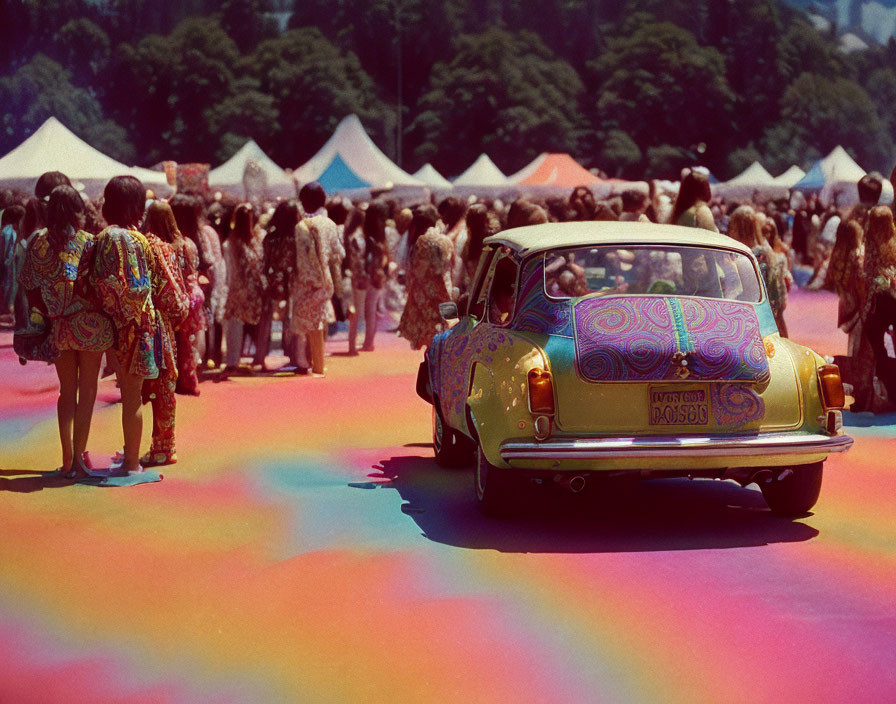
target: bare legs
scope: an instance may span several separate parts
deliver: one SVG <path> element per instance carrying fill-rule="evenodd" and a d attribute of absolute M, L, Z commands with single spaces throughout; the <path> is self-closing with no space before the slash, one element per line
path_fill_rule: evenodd
<path fill-rule="evenodd" d="M 60 391 L 57 403 L 57 414 L 62 454 L 62 468 L 66 471 L 74 471 L 79 474 L 83 473 L 75 462 L 81 458 L 86 449 L 97 391 L 97 384 L 103 352 L 91 352 L 63 351 L 55 362 L 55 366 L 60 385 Z"/>
<path fill-rule="evenodd" d="M 55 361 L 55 366 L 60 386 L 59 396 L 57 402 L 57 416 L 62 453 L 62 468 L 65 473 L 71 471 L 73 464 L 73 427 L 77 404 L 78 374 L 77 351 L 63 351 Z"/>
<path fill-rule="evenodd" d="M 359 316 L 363 316 L 365 311 L 366 289 L 353 289 L 353 296 L 354 310 L 348 313 L 349 326 L 348 339 L 348 350 L 349 354 L 353 355 L 357 354 L 357 340 Z"/>
<path fill-rule="evenodd" d="M 370 287 L 367 291 L 364 308 L 365 322 L 365 336 L 362 349 L 366 351 L 374 351 L 374 341 L 377 330 L 377 321 L 379 304 L 385 289 Z"/>
<path fill-rule="evenodd" d="M 97 392 L 98 380 L 103 352 L 78 352 L 78 399 L 74 418 L 73 439 L 73 452 L 75 458 L 81 458 L 87 447 L 92 418 Z"/>
<path fill-rule="evenodd" d="M 131 374 L 120 369 L 118 379 L 122 400 L 122 427 L 124 439 L 124 459 L 122 471 L 127 472 L 139 470 L 139 463 L 140 445 L 142 437 L 142 401 L 141 394 L 144 377 Z"/>
<path fill-rule="evenodd" d="M 323 375 L 325 371 L 324 362 L 324 331 L 322 327 L 318 329 L 306 332 L 311 352 L 311 370 L 313 374 Z"/>

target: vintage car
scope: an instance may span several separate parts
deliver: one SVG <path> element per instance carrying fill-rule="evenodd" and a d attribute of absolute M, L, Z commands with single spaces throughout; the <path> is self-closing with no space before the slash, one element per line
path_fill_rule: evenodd
<path fill-rule="evenodd" d="M 758 261 L 746 247 L 728 237 L 698 229 L 630 222 L 584 222 L 541 225 L 515 229 L 487 238 L 468 300 L 441 304 L 442 317 L 460 321 L 434 337 L 418 373 L 417 393 L 433 405 L 433 447 L 439 463 L 458 466 L 475 459 L 475 491 L 484 512 L 497 515 L 512 506 L 521 482 L 556 483 L 578 493 L 598 474 L 732 479 L 744 486 L 757 482 L 772 512 L 800 516 L 813 507 L 821 489 L 823 463 L 829 454 L 848 450 L 854 440 L 843 433 L 841 411 L 847 401 L 838 368 L 812 351 L 778 334 Z"/>

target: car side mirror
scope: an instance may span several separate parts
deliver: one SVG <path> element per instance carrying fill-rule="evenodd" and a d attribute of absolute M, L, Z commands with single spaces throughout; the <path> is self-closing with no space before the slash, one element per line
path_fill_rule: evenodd
<path fill-rule="evenodd" d="M 440 303 L 438 307 L 440 315 L 446 320 L 458 319 L 460 317 L 457 303 L 453 301 Z"/>

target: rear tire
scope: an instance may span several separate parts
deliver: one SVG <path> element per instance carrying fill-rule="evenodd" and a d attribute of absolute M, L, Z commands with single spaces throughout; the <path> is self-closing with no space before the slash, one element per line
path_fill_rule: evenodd
<path fill-rule="evenodd" d="M 823 461 L 812 464 L 793 467 L 791 475 L 781 480 L 774 480 L 767 484 L 762 484 L 761 490 L 766 502 L 773 513 L 783 516 L 792 517 L 805 515 L 816 504 L 821 490 L 823 471 Z"/>
<path fill-rule="evenodd" d="M 468 466 L 471 462 L 474 449 L 472 441 L 461 433 L 451 428 L 443 420 L 437 406 L 438 402 L 436 398 L 432 414 L 432 441 L 435 458 L 438 464 L 447 467 L 455 467 Z"/>
<path fill-rule="evenodd" d="M 495 517 L 507 516 L 513 509 L 512 498 L 515 481 L 511 471 L 505 468 L 495 466 L 488 461 L 480 446 L 477 451 L 475 478 L 475 491 L 480 508 L 485 515 Z"/>

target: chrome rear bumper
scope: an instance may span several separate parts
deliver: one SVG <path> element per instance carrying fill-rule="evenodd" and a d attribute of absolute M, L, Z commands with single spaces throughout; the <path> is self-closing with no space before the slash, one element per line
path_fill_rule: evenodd
<path fill-rule="evenodd" d="M 502 444 L 500 450 L 501 457 L 508 463 L 518 460 L 606 460 L 675 457 L 732 457 L 826 454 L 844 452 L 852 446 L 853 438 L 847 435 L 830 436 L 806 433 L 769 433 L 756 435 L 700 436 L 652 436 L 624 438 L 557 438 L 542 442 L 510 440 Z"/>

